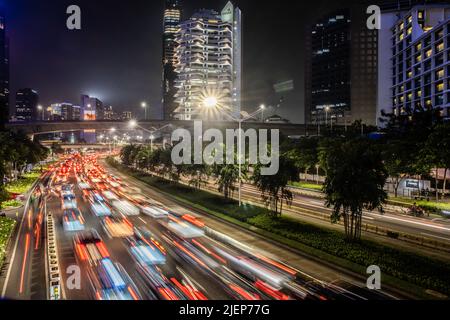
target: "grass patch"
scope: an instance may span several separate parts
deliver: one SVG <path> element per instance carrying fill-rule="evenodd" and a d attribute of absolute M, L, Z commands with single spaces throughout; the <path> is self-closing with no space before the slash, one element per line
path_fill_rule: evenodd
<path fill-rule="evenodd" d="M 22 206 L 23 203 L 21 201 L 17 200 L 10 200 L 6 201 L 5 200 L 2 204 L 1 202 L 0 208 L 5 209 L 12 208 L 16 208 Z"/>
<path fill-rule="evenodd" d="M 397 198 L 390 198 L 389 201 L 391 204 L 404 206 L 405 207 L 409 207 L 416 203 L 416 205 L 427 211 L 431 213 L 440 214 L 442 210 L 450 211 L 450 203 L 446 202 L 440 202 L 429 200 L 431 201 L 421 200 L 416 200 L 408 198 L 403 198 L 399 197 Z"/>
<path fill-rule="evenodd" d="M 14 229 L 16 223 L 13 219 L 7 218 L 0 218 L 0 266 L 1 268 L 6 251 L 6 247 L 8 243 L 8 241 Z"/>
<path fill-rule="evenodd" d="M 323 185 L 321 184 L 310 183 L 304 182 L 290 182 L 289 185 L 295 187 L 307 189 L 310 189 L 316 191 L 322 191 L 322 189 Z"/>
<path fill-rule="evenodd" d="M 254 231 L 280 242 L 352 271 L 361 274 L 365 274 L 365 267 L 372 265 L 378 265 L 381 269 L 385 278 L 393 285 L 420 295 L 424 295 L 422 288 L 431 289 L 450 296 L 450 264 L 445 262 L 367 240 L 354 243 L 347 242 L 341 232 L 324 228 L 309 224 L 287 217 L 272 218 L 269 214 L 269 210 L 255 206 L 247 206 L 244 210 L 238 207 L 237 201 L 226 200 L 222 197 L 205 191 L 195 190 L 186 186 L 170 182 L 129 169 L 109 159 L 108 163 L 117 169 L 167 193 L 187 204 L 232 222 L 248 228 L 252 226 Z"/>
<path fill-rule="evenodd" d="M 24 175 L 16 181 L 10 183 L 5 186 L 6 190 L 11 193 L 19 194 L 23 194 L 29 191 L 29 190 L 35 181 L 40 177 L 41 173 L 38 171 L 31 171 L 33 172 Z"/>

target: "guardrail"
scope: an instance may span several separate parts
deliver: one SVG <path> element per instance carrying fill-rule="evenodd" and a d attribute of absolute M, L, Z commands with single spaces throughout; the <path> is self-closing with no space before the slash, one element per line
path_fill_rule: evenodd
<path fill-rule="evenodd" d="M 56 235 L 54 225 L 54 219 L 53 215 L 50 211 L 46 216 L 47 255 L 48 271 L 48 281 L 49 289 L 48 296 L 49 300 L 61 300 L 61 275 L 59 266 L 59 262 L 57 246 Z"/>

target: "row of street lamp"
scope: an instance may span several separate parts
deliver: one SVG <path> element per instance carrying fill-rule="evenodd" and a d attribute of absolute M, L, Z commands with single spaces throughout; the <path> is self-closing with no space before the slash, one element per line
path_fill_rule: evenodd
<path fill-rule="evenodd" d="M 239 206 L 243 205 L 242 204 L 242 194 L 241 190 L 242 184 L 242 165 L 241 160 L 242 144 L 241 140 L 242 136 L 242 123 L 248 120 L 261 114 L 261 122 L 264 122 L 264 113 L 268 108 L 272 108 L 271 106 L 267 106 L 263 104 L 254 112 L 244 117 L 240 113 L 238 117 L 235 116 L 227 109 L 219 106 L 219 102 L 218 98 L 213 96 L 208 96 L 203 101 L 203 106 L 206 110 L 210 110 L 217 109 L 225 114 L 233 121 L 238 122 L 239 125 L 238 150 L 239 182 Z M 140 129 L 151 134 L 149 138 L 151 142 L 151 150 L 153 150 L 153 142 L 155 138 L 155 133 L 162 130 L 167 127 L 171 126 L 171 124 L 166 125 L 158 129 L 154 128 L 154 130 L 149 130 L 140 126 L 136 120 L 130 120 L 129 125 L 131 129 L 139 128 Z M 147 120 L 147 103 L 142 101 L 141 106 L 145 111 L 145 120 Z M 111 127 L 110 132 L 115 133 L 116 129 Z M 276 108 L 280 107 L 282 100 L 280 102 L 276 107 Z"/>

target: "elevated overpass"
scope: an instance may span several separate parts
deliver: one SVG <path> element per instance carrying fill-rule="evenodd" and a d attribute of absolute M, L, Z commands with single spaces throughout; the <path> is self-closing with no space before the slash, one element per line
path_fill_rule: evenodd
<path fill-rule="evenodd" d="M 48 134 L 62 132 L 72 132 L 88 130 L 95 130 L 99 132 L 107 131 L 114 127 L 117 131 L 133 131 L 137 129 L 130 127 L 129 121 L 49 121 L 27 122 L 18 122 L 6 124 L 6 128 L 16 132 L 21 131 L 32 138 L 36 135 Z M 245 130 L 250 128 L 259 129 L 279 129 L 281 134 L 288 136 L 293 136 L 316 135 L 318 130 L 316 125 L 267 123 L 253 122 L 243 122 L 241 127 Z M 185 121 L 173 120 L 169 121 L 151 120 L 149 121 L 138 121 L 139 126 L 149 130 L 156 130 L 165 126 L 170 125 L 167 129 L 168 132 L 179 128 L 187 129 L 193 131 L 194 121 Z M 238 128 L 238 123 L 229 121 L 203 121 L 203 131 L 213 128 L 221 130 Z"/>

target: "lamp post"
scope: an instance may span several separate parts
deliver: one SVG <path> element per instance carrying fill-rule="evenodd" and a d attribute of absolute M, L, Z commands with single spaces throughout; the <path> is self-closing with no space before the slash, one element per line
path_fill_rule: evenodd
<path fill-rule="evenodd" d="M 142 102 L 141 105 L 142 108 L 144 108 L 145 115 L 144 120 L 147 120 L 147 104 L 146 102 Z"/>
<path fill-rule="evenodd" d="M 158 129 L 154 128 L 154 130 L 149 130 L 140 126 L 136 120 L 130 120 L 129 125 L 129 127 L 133 129 L 138 128 L 146 132 L 151 134 L 150 138 L 151 142 L 151 147 L 153 150 L 153 141 L 155 138 L 154 133 L 155 133 L 164 129 L 168 127 L 172 126 L 172 124 L 168 124 Z"/>
<path fill-rule="evenodd" d="M 112 142 L 109 142 L 109 136 L 107 139 L 109 143 L 109 149 L 109 153 L 112 154 L 111 143 Z M 110 127 L 110 133 L 112 133 L 116 132 L 116 128 L 112 127 L 111 129 Z"/>
<path fill-rule="evenodd" d="M 44 110 L 42 106 L 43 105 L 39 105 L 38 104 L 37 109 L 41 114 L 41 121 L 44 121 Z"/>
<path fill-rule="evenodd" d="M 266 108 L 264 104 L 263 103 L 260 107 L 261 111 L 261 122 L 264 123 L 264 112 L 265 108 Z"/>
<path fill-rule="evenodd" d="M 325 121 L 325 125 L 327 128 L 328 124 L 328 113 L 330 109 L 329 105 L 328 107 L 327 105 L 325 108 L 325 115 L 326 113 Z"/>
<path fill-rule="evenodd" d="M 151 146 L 151 151 L 153 151 L 153 142 L 154 138 L 155 138 L 153 134 L 150 136 Z"/>
<path fill-rule="evenodd" d="M 238 194 L 239 206 L 243 205 L 242 204 L 242 194 L 241 190 L 242 182 L 242 165 L 241 161 L 242 145 L 242 122 L 243 122 L 251 118 L 256 117 L 260 113 L 265 112 L 263 111 L 267 108 L 265 107 L 265 105 L 263 109 L 261 105 L 256 111 L 244 118 L 240 114 L 239 118 L 234 117 L 228 109 L 222 109 L 226 114 L 229 117 L 234 121 L 238 122 L 238 157 L 239 183 Z M 218 107 L 218 102 L 217 98 L 213 97 L 208 97 L 204 99 L 203 104 L 206 108 L 210 109 L 213 108 Z M 282 104 L 283 98 L 281 98 L 277 108 Z M 245 154 L 244 157 L 245 160 Z"/>

